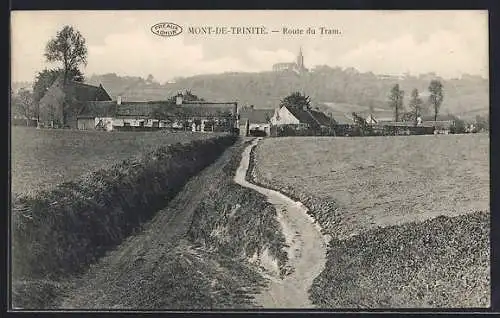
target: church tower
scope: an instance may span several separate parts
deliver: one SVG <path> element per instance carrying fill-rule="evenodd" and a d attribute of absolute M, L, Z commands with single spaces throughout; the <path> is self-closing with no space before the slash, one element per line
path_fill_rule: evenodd
<path fill-rule="evenodd" d="M 298 56 L 297 57 L 297 65 L 299 70 L 301 71 L 305 68 L 304 65 L 304 57 L 302 52 L 302 48 L 300 47 Z"/>

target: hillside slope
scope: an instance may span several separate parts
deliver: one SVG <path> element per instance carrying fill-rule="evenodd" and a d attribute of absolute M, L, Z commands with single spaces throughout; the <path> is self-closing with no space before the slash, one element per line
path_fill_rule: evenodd
<path fill-rule="evenodd" d="M 437 78 L 432 74 L 416 76 L 408 76 L 402 79 L 382 79 L 372 73 L 361 73 L 352 68 L 344 69 L 324 66 L 315 68 L 313 72 L 300 76 L 291 72 L 229 73 L 200 75 L 179 79 L 174 83 L 161 84 L 143 79 L 139 77 L 121 77 L 115 74 L 94 75 L 88 78 L 88 82 L 96 85 L 101 83 L 113 97 L 120 95 L 129 100 L 151 100 L 164 99 L 173 95 L 179 90 L 188 89 L 208 100 L 217 101 L 238 100 L 242 105 L 253 104 L 257 108 L 275 108 L 279 103 L 280 99 L 294 91 L 300 90 L 309 95 L 316 106 L 326 103 L 342 104 L 351 104 L 363 109 L 378 108 L 387 110 L 387 96 L 392 86 L 398 82 L 405 92 L 407 100 L 412 89 L 416 88 L 421 92 L 426 92 L 431 79 Z M 445 92 L 445 98 L 442 106 L 441 113 L 450 112 L 459 115 L 473 117 L 477 114 L 487 115 L 489 106 L 489 84 L 487 79 L 475 76 L 463 76 L 459 79 L 441 79 L 443 83 Z"/>

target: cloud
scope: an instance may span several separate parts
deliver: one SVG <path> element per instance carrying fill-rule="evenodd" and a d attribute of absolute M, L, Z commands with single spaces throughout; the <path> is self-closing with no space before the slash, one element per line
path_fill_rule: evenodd
<path fill-rule="evenodd" d="M 263 11 L 241 12 L 213 11 L 121 11 L 87 12 L 76 11 L 12 12 L 12 80 L 32 80 L 36 72 L 46 67 L 56 65 L 44 63 L 43 53 L 46 42 L 65 24 L 74 25 L 87 40 L 89 52 L 88 65 L 83 71 L 87 74 L 112 72 L 122 75 L 146 76 L 150 74 L 161 81 L 180 76 L 231 71 L 245 71 L 252 72 L 270 70 L 273 63 L 294 61 L 299 47 L 303 47 L 306 68 L 324 64 L 334 66 L 355 67 L 362 71 L 370 71 L 381 74 L 410 72 L 415 74 L 432 71 L 444 77 L 457 76 L 463 73 L 488 75 L 488 54 L 487 13 L 455 11 L 392 12 L 308 11 Z M 340 27 L 343 31 L 342 36 L 284 36 L 276 34 L 265 37 L 219 36 L 190 36 L 186 34 L 177 37 L 165 38 L 153 35 L 150 31 L 150 26 L 160 21 L 173 21 L 184 26 L 226 25 L 264 25 L 271 28 L 306 26 Z"/>
<path fill-rule="evenodd" d="M 376 73 L 388 73 L 399 74 L 406 71 L 415 74 L 426 72 L 436 72 L 445 77 L 454 77 L 464 73 L 488 75 L 488 55 L 481 57 L 481 52 L 487 52 L 487 39 L 479 36 L 472 41 L 461 34 L 444 30 L 439 30 L 431 34 L 425 41 L 417 41 L 412 35 L 408 34 L 398 37 L 386 42 L 372 40 L 340 56 L 337 62 L 342 66 L 353 66 L 362 71 L 372 71 Z"/>
<path fill-rule="evenodd" d="M 284 49 L 279 49 L 274 51 L 270 50 L 261 49 L 254 47 L 248 50 L 247 55 L 250 59 L 252 63 L 258 65 L 260 69 L 265 69 L 270 70 L 273 64 L 283 62 L 293 62 L 296 58 L 296 54 Z"/>

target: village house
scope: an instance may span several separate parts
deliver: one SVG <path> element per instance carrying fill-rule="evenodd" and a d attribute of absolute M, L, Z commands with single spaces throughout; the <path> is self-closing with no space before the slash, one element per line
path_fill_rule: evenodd
<path fill-rule="evenodd" d="M 63 76 L 59 76 L 49 88 L 39 103 L 39 125 L 47 127 L 60 127 L 77 128 L 77 116 L 85 106 L 85 103 L 89 101 L 111 101 L 111 98 L 102 85 L 94 86 L 69 80 L 64 85 L 64 80 Z"/>
<path fill-rule="evenodd" d="M 308 109 L 301 109 L 294 107 L 287 106 L 283 106 L 276 109 L 273 115 L 270 120 L 271 125 L 275 126 L 288 125 L 296 126 L 296 128 L 313 129 L 313 130 L 326 129 L 332 127 L 334 123 L 334 120 L 318 110 Z"/>
<path fill-rule="evenodd" d="M 206 132 L 219 131 L 230 131 L 237 127 L 237 102 L 222 102 L 188 101 L 183 100 L 183 96 L 180 94 L 176 96 L 175 103 L 168 101 L 128 102 L 119 97 L 116 101 L 88 102 L 84 108 L 77 117 L 78 123 L 78 129 L 87 130 L 99 129 L 108 131 L 119 130 L 138 130 L 175 129 Z"/>
<path fill-rule="evenodd" d="M 274 113 L 274 109 L 257 109 L 252 105 L 250 106 L 246 106 L 238 109 L 239 121 L 240 135 L 246 136 L 253 135 L 261 135 L 270 136 L 270 128 L 271 124 L 270 120 Z"/>

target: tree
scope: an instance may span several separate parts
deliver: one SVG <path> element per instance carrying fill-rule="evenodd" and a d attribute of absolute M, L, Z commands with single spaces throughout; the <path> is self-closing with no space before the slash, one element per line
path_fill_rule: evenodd
<path fill-rule="evenodd" d="M 265 121 L 266 123 L 270 123 L 271 121 L 271 116 L 270 118 L 269 114 L 266 113 L 265 116 Z"/>
<path fill-rule="evenodd" d="M 479 115 L 476 115 L 475 122 L 476 130 L 479 131 L 488 131 L 489 129 L 489 120 L 488 116 L 485 116 L 483 117 Z"/>
<path fill-rule="evenodd" d="M 146 82 L 151 83 L 155 82 L 154 81 L 154 78 L 152 74 L 149 74 L 147 78 L 146 77 Z"/>
<path fill-rule="evenodd" d="M 64 83 L 66 83 L 71 70 L 77 70 L 81 64 L 87 66 L 87 50 L 85 38 L 80 33 L 71 26 L 64 26 L 62 30 L 57 33 L 55 38 L 50 39 L 46 46 L 45 55 L 48 62 L 61 62 L 64 73 Z"/>
<path fill-rule="evenodd" d="M 33 94 L 27 89 L 21 88 L 18 92 L 17 96 L 15 96 L 12 100 L 13 111 L 18 114 L 23 116 L 26 120 L 26 124 L 28 125 L 28 120 L 32 119 L 36 114 L 36 110 L 34 106 L 33 98 Z"/>
<path fill-rule="evenodd" d="M 311 108 L 311 104 L 309 96 L 302 95 L 300 92 L 295 92 L 291 94 L 290 94 L 280 101 L 280 107 L 287 106 L 303 110 L 310 110 Z"/>
<path fill-rule="evenodd" d="M 404 91 L 399 89 L 399 84 L 395 84 L 391 90 L 389 98 L 389 106 L 394 109 L 395 119 L 396 122 L 400 121 L 399 120 L 399 116 L 403 111 L 403 107 Z"/>
<path fill-rule="evenodd" d="M 33 84 L 33 101 L 36 112 L 37 117 L 39 112 L 39 103 L 49 88 L 59 76 L 63 75 L 64 73 L 63 69 L 45 69 L 37 73 L 35 80 Z M 84 77 L 82 73 L 79 69 L 71 69 L 68 74 L 68 79 L 73 81 L 80 82 L 84 82 Z"/>
<path fill-rule="evenodd" d="M 413 119 L 416 126 L 417 122 L 418 117 L 422 115 L 422 111 L 423 103 L 422 99 L 419 97 L 419 93 L 417 89 L 413 89 L 411 93 L 411 97 L 409 103 L 409 107 L 412 115 L 412 119 Z"/>
<path fill-rule="evenodd" d="M 64 71 L 61 69 L 45 69 L 37 73 L 35 80 L 33 84 L 33 98 L 36 105 L 45 94 L 47 89 L 50 87 L 59 76 L 64 74 Z M 76 69 L 73 69 L 69 71 L 68 79 L 73 81 L 80 82 L 84 82 L 84 77 L 80 70 Z"/>
<path fill-rule="evenodd" d="M 455 134 L 461 134 L 466 132 L 466 124 L 463 120 L 456 118 L 453 122 L 452 126 L 450 128 L 450 133 Z"/>
<path fill-rule="evenodd" d="M 442 83 L 438 80 L 432 80 L 430 83 L 429 88 L 428 88 L 430 93 L 429 100 L 430 103 L 433 108 L 434 112 L 434 121 L 437 121 L 437 116 L 439 112 L 439 109 L 442 103 L 444 98 L 443 91 L 443 87 Z"/>

